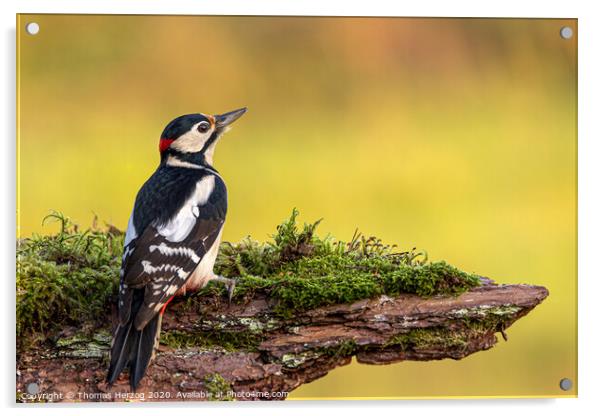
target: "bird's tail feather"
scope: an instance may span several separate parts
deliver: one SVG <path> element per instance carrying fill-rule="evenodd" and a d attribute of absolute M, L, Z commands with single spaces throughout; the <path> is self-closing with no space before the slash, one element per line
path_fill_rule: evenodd
<path fill-rule="evenodd" d="M 158 313 L 141 331 L 136 331 L 137 335 L 136 344 L 133 345 L 133 350 L 130 357 L 130 383 L 132 390 L 136 390 L 137 386 L 144 375 L 153 354 L 158 330 L 157 326 L 159 319 Z"/>
<path fill-rule="evenodd" d="M 159 336 L 161 324 L 161 317 L 159 313 L 144 326 L 141 330 L 137 330 L 134 324 L 136 313 L 140 307 L 141 303 L 134 301 L 132 307 L 132 312 L 130 315 L 130 320 L 124 325 L 120 325 L 114 334 L 111 352 L 111 360 L 107 380 L 109 384 L 113 384 L 126 366 L 129 366 L 130 380 L 130 385 L 132 390 L 136 390 L 145 372 L 154 353 L 155 346 Z"/>

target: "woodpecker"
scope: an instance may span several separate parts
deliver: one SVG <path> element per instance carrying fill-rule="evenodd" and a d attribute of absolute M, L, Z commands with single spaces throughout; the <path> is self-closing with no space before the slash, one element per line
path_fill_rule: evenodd
<path fill-rule="evenodd" d="M 218 251 L 227 210 L 227 193 L 225 183 L 213 165 L 213 156 L 216 144 L 230 124 L 246 113 L 246 107 L 219 115 L 191 114 L 178 117 L 166 126 L 159 140 L 160 165 L 138 192 L 125 235 L 118 298 L 118 324 L 113 336 L 107 382 L 112 385 L 126 366 L 129 368 L 130 386 L 135 391 L 144 375 L 158 342 L 162 317 L 168 304 L 174 297 L 202 288 L 210 281 L 215 280 L 225 284 L 231 300 L 236 281 L 215 274 L 213 268 Z"/>

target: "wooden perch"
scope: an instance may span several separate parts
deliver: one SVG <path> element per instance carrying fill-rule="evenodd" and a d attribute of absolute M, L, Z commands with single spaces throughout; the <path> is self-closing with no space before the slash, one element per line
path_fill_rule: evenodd
<path fill-rule="evenodd" d="M 83 328 L 72 328 L 62 332 L 51 348 L 25 352 L 19 358 L 17 378 L 18 400 L 82 401 L 167 400 L 264 400 L 285 399 L 287 393 L 304 384 L 323 376 L 336 367 L 349 364 L 353 356 L 362 364 L 388 364 L 406 360 L 438 360 L 446 358 L 460 359 L 478 351 L 489 349 L 497 342 L 496 333 L 500 332 L 505 337 L 505 329 L 530 311 L 547 297 L 549 291 L 545 287 L 525 285 L 498 285 L 484 278 L 483 284 L 457 297 L 436 296 L 428 299 L 405 294 L 392 298 L 386 296 L 314 309 L 296 316 L 288 321 L 276 317 L 265 297 L 259 294 L 244 304 L 232 304 L 213 298 L 206 298 L 202 308 L 193 308 L 185 301 L 175 302 L 164 318 L 162 343 L 136 395 L 131 395 L 125 373 L 112 388 L 105 383 L 110 336 L 107 330 L 88 331 L 90 337 L 82 336 Z M 47 393 L 47 397 L 27 396 L 33 390 L 29 383 L 36 383 L 40 393 Z"/>

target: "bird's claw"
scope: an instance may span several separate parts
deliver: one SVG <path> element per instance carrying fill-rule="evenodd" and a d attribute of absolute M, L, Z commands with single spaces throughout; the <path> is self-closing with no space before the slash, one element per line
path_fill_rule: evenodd
<path fill-rule="evenodd" d="M 236 285 L 236 280 L 231 278 L 226 278 L 222 276 L 217 276 L 217 280 L 225 285 L 228 295 L 228 302 L 230 306 L 234 293 L 234 292 Z"/>
<path fill-rule="evenodd" d="M 228 296 L 228 303 L 230 306 L 234 293 L 234 292 L 236 285 L 236 280 L 232 279 L 228 279 L 231 281 L 226 285 Z"/>

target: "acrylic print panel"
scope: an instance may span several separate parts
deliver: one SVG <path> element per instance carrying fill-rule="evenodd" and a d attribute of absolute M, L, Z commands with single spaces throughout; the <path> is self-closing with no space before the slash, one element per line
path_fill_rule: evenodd
<path fill-rule="evenodd" d="M 17 401 L 156 401 L 165 400 L 502 397 L 573 397 L 577 396 L 576 251 L 576 110 L 577 20 L 568 19 L 463 19 L 295 17 L 24 15 L 18 16 L 18 152 Z M 158 347 L 154 346 L 158 312 L 176 289 L 179 294 L 164 311 Z M 217 248 L 219 232 L 223 240 L 213 268 L 210 247 Z M 27 24 L 36 22 L 37 33 L 27 34 Z M 229 303 L 229 279 L 237 280 Z"/>

